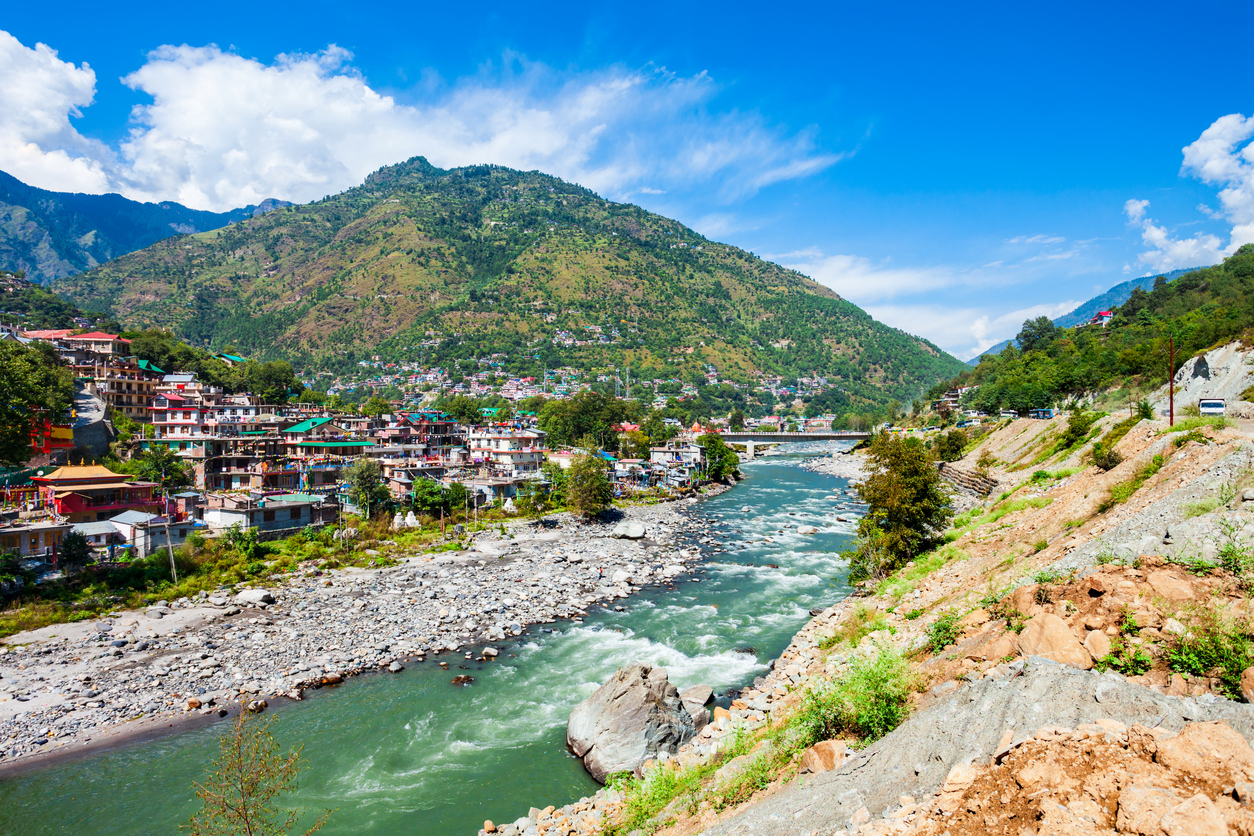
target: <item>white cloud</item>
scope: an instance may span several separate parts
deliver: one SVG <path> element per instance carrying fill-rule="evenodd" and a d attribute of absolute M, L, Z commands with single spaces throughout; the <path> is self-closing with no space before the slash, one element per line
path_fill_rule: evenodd
<path fill-rule="evenodd" d="M 875 305 L 865 308 L 871 315 L 882 322 L 928 339 L 963 360 L 968 360 L 1019 331 L 1024 321 L 1042 316 L 1053 319 L 1073 310 L 1081 303 L 1070 300 L 1063 302 L 1031 306 L 996 315 L 983 309 L 971 307 L 948 307 L 933 305 Z"/>
<path fill-rule="evenodd" d="M 1031 244 L 1052 244 L 1065 242 L 1067 238 L 1059 236 L 1050 236 L 1041 234 L 1030 236 L 1017 236 L 1004 241 L 1008 244 L 1018 244 L 1022 243 Z"/>
<path fill-rule="evenodd" d="M 1188 238 L 1174 238 L 1166 227 L 1157 225 L 1147 214 L 1149 201 L 1132 199 L 1125 202 L 1124 210 L 1130 225 L 1141 228 L 1142 240 L 1149 248 L 1138 256 L 1138 262 L 1156 273 L 1165 273 L 1176 269 L 1211 265 L 1221 260 L 1225 253 L 1222 240 L 1216 236 L 1204 233 Z"/>
<path fill-rule="evenodd" d="M 94 101 L 95 74 L 85 62 L 80 68 L 59 59 L 55 50 L 40 42 L 30 50 L 8 33 L 0 30 L 0 168 L 26 182 L 54 190 L 96 192 L 104 191 L 109 181 L 102 168 L 110 156 L 106 148 L 81 136 L 70 122 L 70 116 L 80 116 L 80 109 Z"/>
<path fill-rule="evenodd" d="M 154 100 L 132 112 L 133 129 L 116 153 L 79 135 L 68 118 L 91 102 L 95 79 L 89 67 L 76 68 L 42 45 L 31 51 L 3 33 L 0 60 L 0 121 L 7 139 L 0 143 L 0 167 L 38 186 L 98 191 L 111 188 L 138 199 L 173 199 L 198 208 L 226 209 L 272 197 L 306 201 L 354 185 L 380 166 L 421 154 L 441 167 L 490 162 L 527 170 L 539 168 L 617 199 L 635 192 L 651 194 L 701 187 L 728 204 L 776 182 L 810 175 L 837 162 L 843 155 L 823 152 L 810 132 L 789 133 L 753 113 L 715 111 L 718 85 L 704 73 L 682 78 L 659 68 L 564 73 L 508 55 L 504 66 L 449 85 L 427 83 L 417 89 L 423 101 L 409 105 L 375 91 L 351 64 L 351 54 L 335 45 L 316 55 L 280 55 L 269 65 L 213 47 L 163 46 L 123 82 Z M 13 88 L 43 91 L 18 100 Z M 42 87 L 27 80 L 42 73 Z"/>
<path fill-rule="evenodd" d="M 1157 225 L 1147 214 L 1149 203 L 1144 200 L 1127 200 L 1124 209 L 1131 225 L 1141 228 L 1143 241 L 1149 248 L 1138 257 L 1138 262 L 1156 272 L 1214 264 L 1246 243 L 1254 242 L 1254 143 L 1248 142 L 1254 135 L 1254 118 L 1234 113 L 1216 119 L 1197 140 L 1184 148 L 1181 174 L 1194 176 L 1206 184 L 1219 186 L 1220 212 L 1201 204 L 1197 209 L 1209 217 L 1228 221 L 1232 225 L 1226 246 L 1219 236 L 1203 232 L 1188 238 L 1177 238 L 1164 226 Z"/>
<path fill-rule="evenodd" d="M 929 292 L 952 285 L 956 280 L 954 273 L 946 268 L 896 268 L 876 264 L 864 257 L 852 255 L 839 255 L 825 256 L 817 247 L 766 257 L 801 273 L 830 288 L 856 304 L 863 305 L 914 293 Z"/>

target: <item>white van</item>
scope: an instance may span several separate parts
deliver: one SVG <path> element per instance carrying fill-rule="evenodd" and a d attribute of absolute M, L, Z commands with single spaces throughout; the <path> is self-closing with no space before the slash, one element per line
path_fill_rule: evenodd
<path fill-rule="evenodd" d="M 1202 416 L 1221 416 L 1225 415 L 1226 407 L 1226 400 L 1218 398 L 1201 398 L 1198 403 L 1199 411 Z"/>

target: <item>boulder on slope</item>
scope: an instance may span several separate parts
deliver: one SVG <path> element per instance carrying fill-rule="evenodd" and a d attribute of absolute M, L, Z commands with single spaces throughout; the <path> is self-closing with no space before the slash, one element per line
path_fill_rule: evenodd
<path fill-rule="evenodd" d="M 665 669 L 639 664 L 618 671 L 602 686 L 572 711 L 567 727 L 567 746 L 580 758 L 593 778 L 603 783 L 609 775 L 624 771 L 633 771 L 660 752 L 675 753 L 681 745 L 696 734 L 694 720 L 675 686 L 669 682 Z"/>

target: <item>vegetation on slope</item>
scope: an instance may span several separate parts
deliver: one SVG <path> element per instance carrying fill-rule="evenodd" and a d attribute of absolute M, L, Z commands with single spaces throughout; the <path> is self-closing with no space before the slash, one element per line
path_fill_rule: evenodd
<path fill-rule="evenodd" d="M 228 343 L 253 356 L 288 359 L 298 367 L 343 370 L 373 354 L 449 366 L 461 358 L 501 354 L 505 372 L 537 375 L 546 367 L 631 367 L 633 377 L 697 380 L 711 363 L 723 377 L 748 381 L 757 371 L 793 377 L 818 373 L 838 381 L 847 404 L 879 403 L 888 398 L 908 399 L 962 364 L 927 342 L 877 323 L 868 314 L 812 281 L 736 248 L 710 241 L 678 223 L 629 205 L 609 203 L 585 189 L 542 174 L 485 166 L 442 171 L 417 158 L 373 173 L 362 186 L 312 204 L 287 208 L 212 232 L 172 239 L 58 283 L 58 291 L 82 304 L 108 310 L 133 327 L 167 327 L 194 344 L 220 348 Z M 555 346 L 554 337 L 588 344 Z"/>
<path fill-rule="evenodd" d="M 1027 322 L 1017 338 L 1021 348 L 1011 346 L 994 356 L 985 355 L 977 367 L 933 388 L 931 398 L 955 386 L 980 386 L 979 390 L 968 395 L 964 403 L 994 414 L 1003 409 L 1020 411 L 1054 405 L 1085 394 L 1124 385 L 1153 388 L 1167 381 L 1169 360 L 1168 339 L 1174 337 L 1176 362 L 1173 373 L 1196 353 L 1246 335 L 1254 326 L 1254 245 L 1245 245 L 1220 265 L 1191 272 L 1170 282 L 1160 276 L 1151 292 L 1137 287 L 1106 327 L 1060 328 L 1043 317 Z"/>

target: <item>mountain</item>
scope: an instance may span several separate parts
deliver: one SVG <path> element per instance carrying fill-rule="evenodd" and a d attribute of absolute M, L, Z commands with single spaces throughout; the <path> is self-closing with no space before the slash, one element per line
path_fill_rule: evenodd
<path fill-rule="evenodd" d="M 118 323 L 96 314 L 85 312 L 41 286 L 5 270 L 0 270 L 0 323 L 16 325 L 25 330 L 90 328 L 104 330 L 111 330 L 118 327 Z"/>
<path fill-rule="evenodd" d="M 756 371 L 790 378 L 814 374 L 840 379 L 854 403 L 909 398 L 963 364 L 926 341 L 876 322 L 865 312 L 813 281 L 737 248 L 708 240 L 679 223 L 634 206 L 609 202 L 586 189 L 543 174 L 486 165 L 444 171 L 416 158 L 372 173 L 361 186 L 311 204 L 289 207 L 214 231 L 167 240 L 56 284 L 56 291 L 83 306 L 110 312 L 131 327 L 166 327 L 195 345 L 234 348 L 255 358 L 291 360 L 299 369 L 345 370 L 372 356 L 447 365 L 479 359 L 517 375 L 562 366 L 591 370 L 630 366 L 633 377 L 702 379 L 711 364 L 720 376 L 748 382 Z"/>
<path fill-rule="evenodd" d="M 1142 277 L 1121 283 L 1082 304 L 1069 313 L 1052 320 L 1054 324 L 1063 327 L 1073 327 L 1088 321 L 1100 311 L 1111 310 L 1121 305 L 1129 299 L 1135 289 L 1152 290 L 1158 279 L 1162 278 L 1169 282 L 1181 276 L 1204 268 L 1185 268 L 1158 275 Z M 998 354 L 1013 341 L 1006 340 L 991 347 L 966 363 L 971 366 L 977 366 L 982 356 Z"/>
<path fill-rule="evenodd" d="M 289 203 L 267 199 L 259 208 L 251 206 L 223 213 L 193 210 L 176 203 L 140 203 L 115 194 L 98 195 L 53 192 L 29 186 L 6 173 L 0 171 L 0 270 L 24 271 L 27 277 L 42 284 L 84 271 L 119 256 L 148 246 L 159 240 L 176 235 L 215 229 Z"/>

